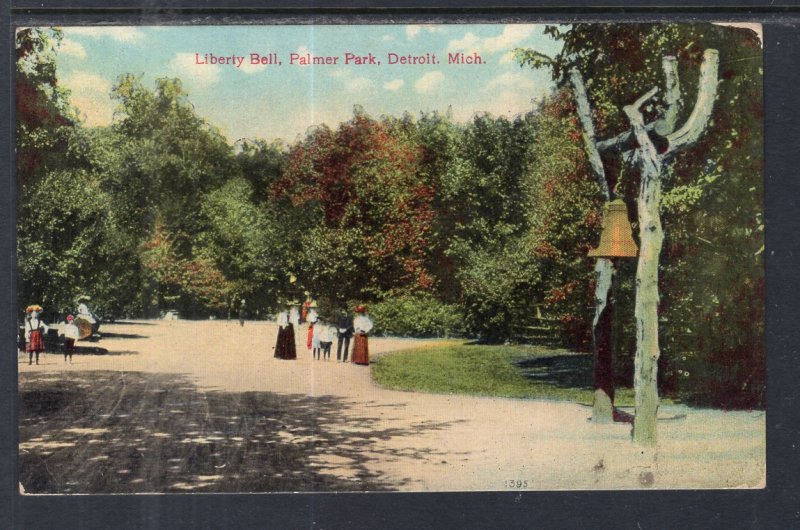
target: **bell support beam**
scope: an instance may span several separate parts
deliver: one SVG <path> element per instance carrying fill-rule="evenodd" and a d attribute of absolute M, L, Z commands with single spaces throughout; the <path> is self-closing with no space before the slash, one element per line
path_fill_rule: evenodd
<path fill-rule="evenodd" d="M 593 421 L 600 423 L 613 423 L 613 402 L 614 396 L 613 373 L 613 357 L 611 335 L 611 324 L 614 311 L 614 300 L 609 296 L 616 271 L 611 259 L 600 257 L 595 262 L 595 315 L 593 320 L 592 331 L 594 366 L 594 380 Z M 605 201 L 609 202 L 612 198 L 611 192 L 597 145 L 589 101 L 581 74 L 574 68 L 569 72 L 577 107 L 578 115 L 581 125 L 585 150 L 597 184 Z"/>

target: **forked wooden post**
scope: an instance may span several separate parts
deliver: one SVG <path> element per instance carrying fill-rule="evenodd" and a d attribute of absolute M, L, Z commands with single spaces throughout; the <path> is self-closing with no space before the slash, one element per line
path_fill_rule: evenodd
<path fill-rule="evenodd" d="M 660 354 L 658 331 L 658 275 L 659 257 L 663 242 L 663 232 L 660 220 L 661 188 L 666 166 L 677 152 L 693 144 L 699 139 L 709 122 L 717 92 L 719 55 L 717 51 L 709 49 L 704 54 L 698 86 L 698 94 L 692 113 L 682 127 L 676 130 L 681 101 L 676 58 L 665 56 L 661 64 L 665 75 L 665 97 L 666 109 L 661 119 L 646 124 L 640 110 L 641 106 L 659 91 L 655 87 L 624 109 L 632 129 L 605 141 L 596 141 L 589 102 L 580 72 L 573 68 L 570 72 L 587 157 L 604 199 L 609 202 L 612 198 L 600 155 L 600 151 L 611 150 L 623 152 L 623 160 L 638 164 L 641 176 L 637 208 L 640 239 L 640 247 L 636 279 L 636 349 L 634 382 L 636 410 L 633 435 L 634 441 L 643 445 L 656 445 L 656 422 L 659 403 L 657 384 L 657 365 Z M 600 373 L 610 374 L 607 355 L 600 355 L 602 348 L 610 347 L 602 338 L 602 328 L 607 325 L 613 310 L 609 296 L 615 271 L 610 259 L 598 258 L 596 264 L 595 314 L 592 331 L 595 362 L 595 396 L 592 419 L 600 422 L 613 421 L 613 382 L 602 384 Z M 658 152 L 649 135 L 651 131 L 667 140 L 667 147 L 663 153 Z"/>
<path fill-rule="evenodd" d="M 624 109 L 638 144 L 633 157 L 640 167 L 641 181 L 637 205 L 640 240 L 640 251 L 637 269 L 635 314 L 636 324 L 636 350 L 634 383 L 636 412 L 634 420 L 633 438 L 636 443 L 652 447 L 657 441 L 656 425 L 659 402 L 657 383 L 657 366 L 660 353 L 658 327 L 658 275 L 659 257 L 663 241 L 663 233 L 660 218 L 661 189 L 666 167 L 673 156 L 679 151 L 695 143 L 701 136 L 709 122 L 717 92 L 719 55 L 717 50 L 705 50 L 699 81 L 697 98 L 692 113 L 682 127 L 665 135 L 667 146 L 663 153 L 658 153 L 648 134 L 640 108 L 648 100 L 657 92 L 655 88 Z M 674 80 L 677 84 L 677 73 L 673 70 Z"/>

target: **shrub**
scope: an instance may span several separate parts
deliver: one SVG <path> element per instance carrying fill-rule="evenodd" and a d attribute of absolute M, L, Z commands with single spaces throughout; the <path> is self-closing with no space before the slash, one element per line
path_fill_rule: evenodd
<path fill-rule="evenodd" d="M 418 337 L 445 337 L 463 334 L 463 316 L 457 306 L 443 303 L 429 295 L 419 294 L 407 294 L 388 298 L 370 306 L 369 313 L 375 324 L 376 332 L 383 335 L 398 335 Z"/>

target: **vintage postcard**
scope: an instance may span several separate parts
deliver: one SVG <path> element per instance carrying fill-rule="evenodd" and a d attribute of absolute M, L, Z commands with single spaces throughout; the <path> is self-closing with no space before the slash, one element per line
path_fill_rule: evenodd
<path fill-rule="evenodd" d="M 17 347 L 19 395 L 19 489 L 25 494 L 235 493 L 369 491 L 468 491 L 764 488 L 766 484 L 762 36 L 759 24 L 712 23 L 614 24 L 305 24 L 181 26 L 73 26 L 16 28 Z"/>

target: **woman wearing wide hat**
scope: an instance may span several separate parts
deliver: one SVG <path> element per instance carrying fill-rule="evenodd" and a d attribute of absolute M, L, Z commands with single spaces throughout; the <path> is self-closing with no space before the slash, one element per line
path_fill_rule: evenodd
<path fill-rule="evenodd" d="M 44 344 L 43 335 L 49 328 L 40 318 L 42 307 L 38 305 L 33 305 L 26 308 L 27 316 L 25 322 L 26 350 L 29 355 L 29 366 L 33 363 L 34 353 L 37 366 L 39 363 L 39 355 L 44 349 Z"/>
<path fill-rule="evenodd" d="M 366 307 L 360 305 L 355 308 L 356 316 L 353 321 L 353 325 L 355 332 L 354 347 L 352 357 L 352 362 L 356 364 L 369 365 L 369 358 L 368 339 L 367 335 L 373 327 L 373 323 L 366 313 Z"/>
<path fill-rule="evenodd" d="M 276 322 L 279 328 L 274 356 L 276 358 L 289 360 L 296 359 L 295 335 L 293 321 L 290 317 L 290 312 L 291 304 L 287 304 L 287 309 L 283 310 L 277 315 Z"/>

